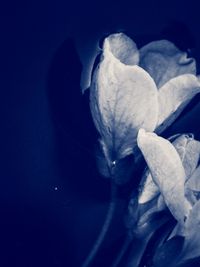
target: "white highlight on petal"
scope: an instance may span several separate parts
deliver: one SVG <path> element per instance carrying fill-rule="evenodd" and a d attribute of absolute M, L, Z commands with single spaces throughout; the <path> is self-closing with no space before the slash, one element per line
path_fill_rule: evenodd
<path fill-rule="evenodd" d="M 189 102 L 196 94 L 200 92 L 200 83 L 197 78 L 197 77 L 191 74 L 184 74 L 172 79 L 160 88 L 158 94 L 159 110 L 159 114 L 156 132 L 159 133 L 165 130 L 180 114 Z"/>
<path fill-rule="evenodd" d="M 187 179 L 189 178 L 196 168 L 197 166 L 200 154 L 200 142 L 196 140 L 194 140 L 194 136 L 190 134 L 181 134 L 183 135 L 178 135 L 178 137 L 172 143 L 178 153 L 183 165 Z M 158 187 L 154 182 L 152 178 L 151 174 L 149 170 L 147 170 L 142 180 L 142 191 L 139 197 L 138 201 L 141 205 L 151 200 L 159 194 L 160 192 Z"/>
<path fill-rule="evenodd" d="M 109 50 L 113 55 L 116 58 L 122 63 L 126 64 L 127 65 L 138 65 L 139 61 L 139 52 L 136 45 L 133 40 L 126 35 L 122 33 L 115 33 L 117 34 L 112 34 L 106 38 L 104 42 L 103 49 L 104 51 Z"/>
<path fill-rule="evenodd" d="M 167 40 L 160 40 L 154 41 L 149 43 L 140 49 L 140 66 L 146 70 L 153 78 L 159 89 L 162 86 L 171 79 L 180 75 L 185 74 L 192 74 L 196 75 L 196 61 L 192 58 L 187 58 L 187 53 L 181 51 L 171 42 Z"/>
<path fill-rule="evenodd" d="M 143 204 L 151 200 L 157 196 L 160 192 L 158 187 L 155 183 L 152 178 L 152 176 L 148 168 L 145 173 L 143 177 L 142 178 L 141 184 L 142 188 L 140 189 L 142 189 L 138 199 L 138 203 L 141 204 Z"/>
<path fill-rule="evenodd" d="M 135 65 L 134 66 L 126 65 L 113 55 L 110 49 L 110 45 L 105 39 L 105 42 L 102 60 L 96 70 L 93 79 L 92 85 L 90 91 L 90 105 L 93 118 L 96 126 L 101 135 L 104 143 L 110 156 L 111 161 L 124 157 L 132 153 L 136 140 L 138 130 L 142 127 L 149 131 L 153 131 L 157 122 L 158 110 L 157 88 L 152 78 L 141 68 Z"/>
<path fill-rule="evenodd" d="M 147 133 L 144 129 L 140 129 L 138 135 L 137 141 L 140 149 L 144 157 L 151 172 L 153 180 L 159 188 L 167 206 L 175 218 L 182 224 L 184 223 L 184 220 L 187 216 L 191 208 L 190 204 L 187 200 L 184 195 L 184 190 L 185 174 L 184 169 L 182 165 L 181 160 L 176 150 L 172 144 L 167 140 L 163 138 L 158 136 L 154 133 Z"/>

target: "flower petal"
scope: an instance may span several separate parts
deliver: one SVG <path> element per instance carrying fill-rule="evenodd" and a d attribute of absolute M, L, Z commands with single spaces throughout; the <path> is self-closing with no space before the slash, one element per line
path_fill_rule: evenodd
<path fill-rule="evenodd" d="M 160 133 L 166 129 L 180 114 L 189 102 L 196 94 L 200 92 L 200 82 L 199 82 L 197 77 L 191 74 L 186 74 L 182 75 L 172 79 L 163 86 L 160 88 L 158 96 L 159 106 L 159 114 L 157 128 L 155 132 Z"/>
<path fill-rule="evenodd" d="M 186 184 L 190 189 L 196 191 L 200 191 L 200 165 L 194 172 L 193 174 L 188 180 Z"/>
<path fill-rule="evenodd" d="M 157 211 L 161 211 L 164 210 L 166 206 L 163 196 L 160 194 L 157 201 Z"/>
<path fill-rule="evenodd" d="M 102 138 L 102 141 L 107 150 L 108 158 L 112 161 L 122 158 L 132 153 L 136 140 L 138 130 L 142 127 L 150 131 L 154 130 L 157 120 L 158 107 L 157 98 L 157 88 L 152 78 L 141 67 L 126 65 L 116 58 L 111 51 L 109 41 L 106 39 L 104 43 L 104 49 L 102 59 L 94 74 L 92 84 L 90 91 L 90 106 L 94 122 Z"/>
<path fill-rule="evenodd" d="M 141 187 L 141 192 L 139 196 L 138 201 L 139 204 L 143 204 L 151 200 L 157 196 L 160 193 L 159 188 L 155 183 L 152 178 L 152 176 L 148 168 L 144 174 L 143 178 L 142 176 Z"/>
<path fill-rule="evenodd" d="M 137 139 L 139 148 L 140 148 L 151 172 L 154 181 L 159 188 L 164 198 L 166 204 L 173 215 L 182 225 L 184 221 L 185 216 L 187 216 L 191 206 L 187 200 L 184 195 L 184 191 L 185 173 L 179 156 L 176 150 L 172 144 L 167 140 L 158 136 L 153 133 L 147 133 L 142 129 L 138 132 L 138 137 Z"/>
<path fill-rule="evenodd" d="M 104 49 L 108 49 L 113 55 L 116 58 L 122 63 L 126 64 L 127 65 L 138 65 L 139 61 L 139 52 L 136 45 L 133 40 L 126 35 L 122 33 L 115 33 L 117 34 L 112 34 L 108 36 L 105 40 L 104 45 Z"/>
<path fill-rule="evenodd" d="M 94 45 L 91 45 L 89 52 L 87 56 L 88 57 L 82 56 L 82 65 L 83 67 L 81 75 L 81 79 L 80 84 L 82 92 L 82 93 L 86 92 L 84 91 L 89 88 L 91 84 L 91 80 L 93 68 L 94 66 L 95 60 L 100 53 L 101 50 L 100 49 L 98 43 L 100 42 L 96 41 Z"/>
<path fill-rule="evenodd" d="M 200 201 L 198 201 L 193 207 L 185 223 L 185 232 L 184 230 L 185 235 L 185 239 L 183 251 L 183 255 L 184 260 L 189 259 L 195 258 L 200 256 Z"/>
<path fill-rule="evenodd" d="M 129 65 L 138 65 L 139 61 L 139 52 L 136 45 L 133 40 L 126 35 L 122 33 L 116 33 L 118 34 L 113 34 L 109 35 L 106 39 L 114 56 L 119 59 L 122 63 Z M 81 84 L 82 92 L 83 92 L 88 88 L 89 88 L 91 84 L 91 80 L 92 72 L 94 66 L 95 60 L 100 53 L 101 51 L 99 47 L 99 41 L 96 41 L 90 48 L 89 55 L 86 56 L 88 57 L 83 57 L 82 62 L 83 60 L 83 68 L 81 76 Z"/>
<path fill-rule="evenodd" d="M 146 70 L 153 78 L 159 89 L 162 86 L 171 79 L 177 76 L 188 73 L 196 75 L 196 64 L 194 58 L 187 58 L 187 54 L 181 51 L 172 43 L 166 40 L 155 41 L 150 43 L 146 45 L 140 49 L 140 66 Z"/>
<path fill-rule="evenodd" d="M 193 206 L 200 198 L 200 165 L 194 172 L 190 178 L 187 181 L 185 185 L 185 194 L 188 199 L 192 204 Z"/>
<path fill-rule="evenodd" d="M 172 143 L 178 153 L 183 165 L 186 175 L 186 177 L 190 177 L 196 168 L 198 163 L 200 152 L 200 143 L 197 141 L 193 139 L 193 135 L 189 134 L 185 134 L 181 135 L 178 135 L 178 139 L 177 137 Z M 147 170 L 144 175 L 141 182 L 142 186 L 142 190 L 138 200 L 139 204 L 143 204 L 151 200 L 159 194 L 160 192 L 158 187 L 154 182 L 152 178 L 151 174 L 149 170 Z"/>
<path fill-rule="evenodd" d="M 199 159 L 200 155 L 200 142 L 194 139 L 193 135 L 183 134 L 173 142 L 173 144 L 175 147 L 181 159 L 185 172 L 186 176 L 186 180 L 190 177 L 195 170 L 198 164 Z"/>

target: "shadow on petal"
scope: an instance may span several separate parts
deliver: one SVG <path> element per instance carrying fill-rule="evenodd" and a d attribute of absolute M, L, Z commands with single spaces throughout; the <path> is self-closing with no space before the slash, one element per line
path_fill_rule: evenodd
<path fill-rule="evenodd" d="M 196 64 L 194 58 L 187 58 L 187 54 L 181 51 L 172 43 L 166 40 L 162 40 L 158 41 L 154 41 L 146 45 L 140 49 L 140 63 L 139 65 L 143 68 L 152 76 L 155 82 L 159 89 L 162 86 L 171 79 L 177 76 L 184 74 L 192 74 L 196 75 Z"/>
<path fill-rule="evenodd" d="M 94 74 L 92 84 L 90 91 L 90 106 L 94 122 L 102 138 L 105 147 L 107 151 L 105 154 L 108 155 L 109 160 L 112 161 L 122 158 L 132 153 L 136 142 L 137 131 L 142 127 L 150 131 L 154 130 L 157 120 L 158 113 L 157 90 L 155 83 L 148 73 L 138 66 L 132 66 L 121 63 L 112 53 L 109 46 L 105 45 L 102 59 Z"/>
<path fill-rule="evenodd" d="M 182 253 L 183 257 L 181 257 L 185 260 L 186 260 L 198 257 L 200 256 L 200 201 L 198 201 L 193 207 L 185 223 L 185 239 L 183 251 Z"/>
<path fill-rule="evenodd" d="M 151 172 L 153 180 L 159 188 L 164 198 L 166 204 L 176 220 L 183 224 L 185 216 L 187 216 L 191 207 L 190 203 L 186 199 L 184 195 L 185 172 L 179 156 L 176 150 L 172 144 L 167 140 L 152 133 L 146 133 L 142 128 L 138 134 L 138 145 L 141 150 L 144 157 Z"/>
<path fill-rule="evenodd" d="M 174 122 L 175 120 L 181 113 L 186 106 L 191 100 L 194 96 L 200 92 L 200 84 L 196 76 L 189 74 L 184 74 L 172 79 L 163 86 L 160 89 L 158 94 L 159 110 L 159 114 L 157 128 L 155 132 L 160 133 L 165 130 L 168 126 Z"/>

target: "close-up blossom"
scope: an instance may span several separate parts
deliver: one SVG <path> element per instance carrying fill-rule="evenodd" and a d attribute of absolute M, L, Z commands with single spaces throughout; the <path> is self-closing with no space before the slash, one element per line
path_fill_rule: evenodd
<path fill-rule="evenodd" d="M 200 83 L 196 74 L 196 64 L 194 58 L 188 58 L 186 53 L 181 51 L 172 43 L 166 40 L 161 40 L 152 42 L 139 49 L 134 42 L 129 37 L 122 33 L 109 35 L 104 41 L 99 63 L 93 72 L 90 89 L 90 105 L 93 119 L 101 137 L 101 143 L 108 162 L 112 162 L 120 159 L 132 153 L 136 144 L 136 139 L 139 128 L 143 128 L 148 131 L 155 131 L 159 133 L 163 132 L 180 114 L 185 107 L 196 94 L 200 92 Z"/>
<path fill-rule="evenodd" d="M 123 256 L 126 247 L 135 234 L 143 240 L 140 252 L 133 257 L 127 266 L 138 266 L 145 244 L 147 245 L 152 234 L 160 226 L 165 223 L 166 218 L 157 224 L 152 224 L 153 217 L 156 223 L 156 215 L 168 210 L 176 222 L 161 247 L 156 249 L 152 257 L 155 267 L 164 261 L 158 256 L 161 250 L 179 236 L 185 238 L 182 247 L 178 252 L 179 257 L 172 257 L 174 265 L 200 256 L 200 237 L 194 237 L 194 232 L 199 230 L 199 217 L 194 214 L 199 206 L 199 174 L 200 142 L 194 138 L 194 134 L 177 134 L 167 139 L 160 136 L 179 116 L 194 96 L 200 92 L 200 83 L 196 68 L 196 62 L 194 58 L 189 58 L 186 52 L 180 51 L 171 41 L 163 40 L 153 41 L 138 49 L 136 43 L 123 32 L 110 35 L 104 39 L 102 49 L 98 51 L 99 61 L 92 71 L 92 66 L 88 69 L 86 80 L 91 79 L 89 90 L 90 94 L 90 109 L 94 123 L 100 135 L 101 159 L 97 159 L 97 163 L 100 173 L 104 176 L 113 178 L 116 184 L 127 183 L 127 173 L 131 177 L 132 165 L 139 164 L 140 160 L 125 162 L 124 158 L 132 154 L 137 158 L 140 152 L 144 158 L 147 166 L 141 178 L 138 189 L 138 195 L 130 198 L 128 210 L 128 235 L 132 236 L 125 244 L 113 266 L 117 266 Z M 89 266 L 90 262 L 96 254 L 98 245 L 92 251 L 84 263 L 83 267 Z M 98 240 L 97 245 L 103 238 L 105 227 L 103 233 Z M 111 218 L 110 211 L 107 218 Z M 164 257 L 168 254 L 164 253 Z"/>
<path fill-rule="evenodd" d="M 143 129 L 140 129 L 138 135 L 137 141 L 146 161 L 151 173 L 152 181 L 158 189 L 158 191 L 162 196 L 166 205 L 174 217 L 177 221 L 177 224 L 170 238 L 176 235 L 180 235 L 184 237 L 183 250 L 181 256 L 181 260 L 186 260 L 200 256 L 200 234 L 199 236 L 200 224 L 200 202 L 199 198 L 200 188 L 200 171 L 198 164 L 200 156 L 200 142 L 190 137 L 183 135 L 177 138 L 174 142 L 174 144 L 163 138 L 158 136 L 154 133 L 145 132 Z"/>
<path fill-rule="evenodd" d="M 197 166 L 199 160 L 200 154 L 200 142 L 194 139 L 194 136 L 190 134 L 182 134 L 177 137 L 172 143 L 178 153 L 183 165 L 186 176 L 186 179 L 188 179 L 194 171 Z M 141 193 L 138 200 L 140 204 L 143 204 L 151 200 L 158 195 L 159 191 L 158 187 L 157 186 L 154 182 L 152 178 L 151 174 L 149 170 L 147 170 L 143 176 L 143 177 L 141 181 Z"/>
<path fill-rule="evenodd" d="M 179 1 L 104 1 L 35 1 L 2 1 L 1 10 L 1 66 L 0 75 L 1 139 L 0 197 L 1 209 L 0 230 L 0 244 L 1 250 L 0 267 L 193 267 L 200 267 L 200 37 L 199 30 L 200 20 L 198 3 L 191 1 L 187 3 Z"/>

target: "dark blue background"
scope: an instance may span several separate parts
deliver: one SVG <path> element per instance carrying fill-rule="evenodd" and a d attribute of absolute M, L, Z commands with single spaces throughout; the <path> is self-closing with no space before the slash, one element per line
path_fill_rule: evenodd
<path fill-rule="evenodd" d="M 171 39 L 182 49 L 192 48 L 193 55 L 199 60 L 200 56 L 200 21 L 198 5 L 191 1 L 186 2 L 182 1 L 108 1 L 103 1 L 38 1 L 17 1 L 1 3 L 0 14 L 0 123 L 0 204 L 1 208 L 0 219 L 0 266 L 4 267 L 13 266 L 27 267 L 54 266 L 79 266 L 89 251 L 98 233 L 106 212 L 109 199 L 109 182 L 98 175 L 95 165 L 94 152 L 94 144 L 97 136 L 90 117 L 87 94 L 82 98 L 79 86 L 82 65 L 97 39 L 105 34 L 123 29 L 141 45 L 149 41 L 163 37 Z M 118 241 L 123 237 L 124 232 L 122 215 L 124 207 L 124 200 L 119 201 L 119 210 L 115 217 L 115 221 L 102 253 L 102 262 L 95 265 L 107 266 L 105 262 L 109 262 L 112 253 L 106 254 L 110 246 L 115 253 Z M 183 121 L 179 122 L 168 131 L 168 135 L 181 131 L 194 131 L 198 138 L 199 130 L 199 107 L 196 106 Z"/>

